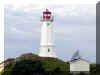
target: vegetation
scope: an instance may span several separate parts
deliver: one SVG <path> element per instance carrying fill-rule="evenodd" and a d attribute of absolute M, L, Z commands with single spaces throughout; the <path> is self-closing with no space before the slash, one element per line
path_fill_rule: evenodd
<path fill-rule="evenodd" d="M 69 72 L 69 63 L 67 62 L 65 62 L 61 60 L 54 58 L 40 57 L 34 54 L 30 53 L 26 54 L 24 54 L 17 58 L 16 59 L 12 58 L 5 61 L 5 68 L 0 74 L 1 75 L 74 75 Z M 95 64 L 91 64 L 91 71 L 90 75 L 100 75 L 100 73 L 96 74 L 96 66 Z M 77 74 L 80 75 L 88 75 L 90 74 L 79 73 L 81 74 Z"/>
<path fill-rule="evenodd" d="M 4 63 L 2 62 L 1 62 L 0 65 Z"/>

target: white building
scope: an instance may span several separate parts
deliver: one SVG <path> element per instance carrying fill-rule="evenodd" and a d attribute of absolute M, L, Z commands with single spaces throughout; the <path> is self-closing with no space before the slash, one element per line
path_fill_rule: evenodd
<path fill-rule="evenodd" d="M 78 52 L 77 52 L 74 54 L 75 58 L 73 57 L 71 61 L 70 62 L 70 72 L 75 73 L 84 72 L 85 73 L 89 73 L 90 69 L 90 65 L 88 61 L 84 59 L 79 56 Z"/>
<path fill-rule="evenodd" d="M 45 12 L 44 10 L 42 17 L 41 16 L 41 20 L 43 24 L 41 26 L 41 34 L 40 47 L 40 52 L 39 56 L 44 57 L 52 57 L 56 58 L 55 50 L 56 52 L 53 38 L 53 24 L 52 26 L 53 18 L 52 14 L 47 8 Z"/>

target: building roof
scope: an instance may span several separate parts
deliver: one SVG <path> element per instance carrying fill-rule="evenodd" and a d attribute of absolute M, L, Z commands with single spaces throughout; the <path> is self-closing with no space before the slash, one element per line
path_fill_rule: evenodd
<path fill-rule="evenodd" d="M 47 9 L 42 13 L 45 14 L 51 14 L 51 12 Z"/>
<path fill-rule="evenodd" d="M 80 60 L 81 60 L 85 61 L 89 63 L 88 60 L 84 59 L 80 56 L 79 50 L 77 50 L 73 55 L 70 61 L 70 63 L 76 62 Z"/>
<path fill-rule="evenodd" d="M 81 58 L 76 59 L 72 60 L 69 62 L 72 63 L 76 62 L 80 60 L 87 61 L 85 62 L 89 63 L 89 61 L 85 59 Z"/>

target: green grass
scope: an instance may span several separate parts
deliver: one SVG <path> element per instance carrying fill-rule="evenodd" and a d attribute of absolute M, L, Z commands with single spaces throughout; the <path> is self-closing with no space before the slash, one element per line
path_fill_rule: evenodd
<path fill-rule="evenodd" d="M 1 62 L 0 65 L 4 63 L 5 62 Z"/>

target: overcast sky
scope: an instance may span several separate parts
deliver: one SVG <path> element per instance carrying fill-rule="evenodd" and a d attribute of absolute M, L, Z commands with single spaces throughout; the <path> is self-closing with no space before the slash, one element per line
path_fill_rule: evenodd
<path fill-rule="evenodd" d="M 62 59 L 66 61 L 70 60 L 70 59 L 75 51 L 78 49 L 80 50 L 80 53 L 83 57 L 92 62 L 95 62 L 96 56 L 96 4 L 95 6 L 96 2 L 95 0 L 77 0 L 77 2 L 72 2 L 72 0 L 65 3 L 64 0 L 59 0 L 59 3 L 58 0 L 48 0 L 50 2 L 47 2 L 47 0 L 41 0 L 39 3 L 40 0 L 6 0 L 5 9 L 5 50 L 5 59 L 10 58 L 16 57 L 24 53 L 33 53 L 38 54 L 39 52 L 38 48 L 40 47 L 40 35 L 41 27 L 40 16 L 41 16 L 43 11 L 47 8 L 51 11 L 53 12 L 54 18 L 54 22 L 53 22 L 55 38 L 56 49 L 56 53 L 58 57 L 58 58 Z"/>

